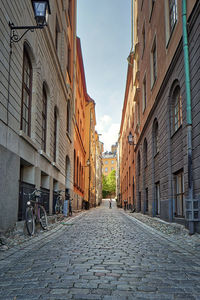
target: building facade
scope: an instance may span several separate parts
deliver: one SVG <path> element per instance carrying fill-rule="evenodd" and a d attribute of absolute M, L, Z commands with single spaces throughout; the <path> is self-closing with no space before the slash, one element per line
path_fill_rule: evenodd
<path fill-rule="evenodd" d="M 76 0 L 57 1 L 49 0 L 51 12 L 48 20 L 48 24 L 44 29 L 26 33 L 18 43 L 12 42 L 10 47 L 10 34 L 9 21 L 17 26 L 35 25 L 33 9 L 30 1 L 9 1 L 3 0 L 0 4 L 0 21 L 1 25 L 0 52 L 1 57 L 0 72 L 0 167 L 0 188 L 1 192 L 0 199 L 0 230 L 4 231 L 13 227 L 18 219 L 23 221 L 28 194 L 37 188 L 42 190 L 42 200 L 48 213 L 53 213 L 55 200 L 54 191 L 67 189 L 72 196 L 73 192 L 73 125 L 72 120 L 74 108 L 75 63 L 76 13 Z M 23 31 L 18 30 L 17 34 L 22 35 Z"/>
<path fill-rule="evenodd" d="M 102 168 L 103 172 L 102 170 L 103 175 L 108 176 L 110 172 L 114 170 L 116 171 L 117 166 L 117 162 L 116 151 L 115 152 L 107 151 L 103 153 L 102 158 L 102 164 L 103 162 Z"/>
<path fill-rule="evenodd" d="M 93 99 L 88 96 L 86 107 L 86 125 L 85 129 L 86 137 L 86 165 L 88 161 L 88 165 L 89 166 L 85 167 L 85 194 L 86 208 L 95 207 L 96 205 L 96 151 L 95 130 L 96 123 L 95 108 L 95 103 Z"/>
<path fill-rule="evenodd" d="M 85 145 L 86 141 L 85 134 L 85 120 L 86 114 L 85 109 L 86 111 L 87 94 L 84 69 L 80 39 L 77 37 L 76 43 L 77 49 L 76 57 L 77 55 L 76 64 L 76 91 L 75 108 L 74 129 L 75 127 L 74 134 L 74 190 L 73 205 L 73 209 L 79 210 L 83 208 L 84 197 L 85 183 L 86 151 Z"/>
<path fill-rule="evenodd" d="M 95 160 L 96 158 L 96 181 L 95 185 L 96 189 L 96 206 L 99 206 L 102 202 L 102 161 L 103 143 L 99 140 L 99 136 L 96 130 L 95 134 L 96 148 Z"/>
<path fill-rule="evenodd" d="M 168 221 L 180 222 L 186 225 L 192 233 L 200 230 L 200 206 L 199 201 L 200 193 L 199 182 L 200 178 L 199 147 L 199 121 L 200 109 L 198 100 L 200 93 L 200 75 L 198 71 L 200 47 L 198 35 L 200 25 L 198 19 L 200 8 L 200 1 L 171 1 L 141 1 L 136 1 L 134 11 L 137 24 L 134 45 L 132 69 L 133 69 L 133 82 L 135 93 L 131 97 L 135 107 L 132 111 L 128 111 L 128 106 L 124 106 L 126 119 L 133 117 L 133 124 L 128 123 L 126 133 L 121 131 L 120 141 L 122 150 L 121 160 L 129 147 L 134 148 L 133 162 L 132 166 L 134 177 L 134 182 L 132 192 L 136 210 L 156 216 Z M 127 177 L 122 179 L 122 194 L 127 198 L 126 192 L 129 185 L 129 166 L 126 170 Z M 133 144 L 127 147 L 122 145 L 129 131 L 133 136 Z M 122 128 L 125 129 L 125 123 L 123 117 Z"/>

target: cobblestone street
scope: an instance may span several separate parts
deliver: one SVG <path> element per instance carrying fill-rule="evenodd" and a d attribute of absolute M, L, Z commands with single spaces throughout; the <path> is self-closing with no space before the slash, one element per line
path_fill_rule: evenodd
<path fill-rule="evenodd" d="M 173 242 L 141 225 L 138 221 L 114 207 L 109 210 L 107 200 L 102 206 L 91 210 L 61 225 L 55 230 L 41 238 L 33 238 L 20 246 L 9 250 L 5 253 L 0 253 L 0 299 L 4 300 L 41 299 L 55 300 L 64 299 L 102 299 L 106 300 L 141 299 L 158 299 L 162 300 L 171 299 L 200 299 L 200 260 L 198 254 L 183 248 L 180 240 Z"/>

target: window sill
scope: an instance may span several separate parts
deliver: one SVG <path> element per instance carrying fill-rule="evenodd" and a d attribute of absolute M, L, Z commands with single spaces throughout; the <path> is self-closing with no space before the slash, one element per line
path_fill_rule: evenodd
<path fill-rule="evenodd" d="M 38 150 L 39 154 L 45 158 L 45 159 L 51 163 L 52 163 L 52 161 L 50 157 L 43 151 L 45 150 L 40 150 L 42 149 Z"/>
<path fill-rule="evenodd" d="M 20 129 L 19 136 L 27 142 L 28 142 L 30 146 L 31 146 L 36 150 L 38 151 L 38 148 L 35 142 L 21 130 Z"/>
<path fill-rule="evenodd" d="M 72 143 L 72 141 L 70 135 L 68 131 L 66 131 L 66 135 L 70 143 Z"/>
<path fill-rule="evenodd" d="M 173 33 L 175 30 L 175 28 L 177 23 L 177 19 L 176 21 L 171 32 L 170 33 L 168 40 L 166 44 L 166 49 L 168 49 L 168 47 L 172 38 Z"/>
<path fill-rule="evenodd" d="M 158 77 L 156 77 L 153 82 L 152 86 L 151 87 L 151 91 L 152 91 L 155 85 L 157 78 Z"/>
<path fill-rule="evenodd" d="M 59 172 L 60 170 L 60 169 L 57 163 L 55 162 L 50 163 L 54 166 L 52 167 L 55 167 Z"/>
<path fill-rule="evenodd" d="M 154 159 L 159 155 L 159 151 L 154 155 Z"/>
<path fill-rule="evenodd" d="M 171 136 L 171 140 L 182 128 L 182 124 L 181 124 L 176 131 L 173 132 Z"/>

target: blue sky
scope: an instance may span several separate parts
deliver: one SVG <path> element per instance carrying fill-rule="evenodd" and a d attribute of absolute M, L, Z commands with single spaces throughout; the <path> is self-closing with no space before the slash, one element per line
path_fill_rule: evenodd
<path fill-rule="evenodd" d="M 77 16 L 77 35 L 80 37 L 84 64 L 87 88 L 88 94 L 96 101 L 96 109 L 97 129 L 98 133 L 103 135 L 99 138 L 104 144 L 104 150 L 110 150 L 111 145 L 117 141 L 121 118 L 121 112 L 124 98 L 127 68 L 127 58 L 129 54 L 131 46 L 131 0 L 77 0 L 78 9 Z"/>

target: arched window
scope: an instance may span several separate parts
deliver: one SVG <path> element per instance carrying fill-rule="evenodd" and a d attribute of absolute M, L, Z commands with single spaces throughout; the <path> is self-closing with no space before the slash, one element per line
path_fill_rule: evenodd
<path fill-rule="evenodd" d="M 138 161 L 137 159 L 138 167 L 138 176 L 140 176 L 141 170 L 141 164 L 140 151 L 138 154 Z"/>
<path fill-rule="evenodd" d="M 76 183 L 78 187 L 79 185 L 79 159 L 77 156 L 77 162 L 76 173 L 77 171 L 76 176 Z"/>
<path fill-rule="evenodd" d="M 32 87 L 32 66 L 30 58 L 28 52 L 24 46 L 23 66 L 22 88 L 22 97 L 21 116 L 21 130 L 23 130 L 26 135 L 29 136 L 31 135 L 31 107 Z"/>
<path fill-rule="evenodd" d="M 157 119 L 154 120 L 153 129 L 153 143 L 154 157 L 159 151 L 159 138 L 158 123 Z"/>
<path fill-rule="evenodd" d="M 54 133 L 53 131 L 54 139 L 53 153 L 53 157 L 55 163 L 56 162 L 57 150 L 57 126 L 58 118 L 57 113 L 57 109 L 55 106 L 54 111 Z"/>
<path fill-rule="evenodd" d="M 178 129 L 182 124 L 182 100 L 180 92 L 180 87 L 178 86 L 176 86 L 173 92 L 172 97 L 172 134 L 178 130 Z"/>
<path fill-rule="evenodd" d="M 74 186 L 76 182 L 76 150 L 74 150 Z"/>
<path fill-rule="evenodd" d="M 44 84 L 43 83 L 43 88 L 42 105 L 42 124 L 41 122 L 42 130 L 41 145 L 41 149 L 44 151 L 46 151 L 46 139 L 47 123 L 47 94 L 46 89 Z"/>
<path fill-rule="evenodd" d="M 70 133 L 70 103 L 68 99 L 67 106 L 67 122 L 66 127 L 67 133 Z"/>
<path fill-rule="evenodd" d="M 148 157 L 148 146 L 146 138 L 144 140 L 143 150 L 144 152 L 144 167 L 148 166 L 147 165 Z"/>

